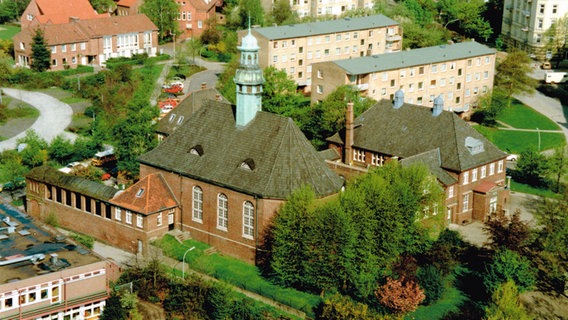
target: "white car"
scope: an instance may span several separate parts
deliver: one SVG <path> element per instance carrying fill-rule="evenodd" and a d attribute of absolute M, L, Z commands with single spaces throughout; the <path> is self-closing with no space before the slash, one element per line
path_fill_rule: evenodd
<path fill-rule="evenodd" d="M 83 166 L 82 163 L 78 162 L 71 162 L 64 167 L 58 170 L 61 172 L 66 173 L 68 174 L 74 170 L 74 168 L 78 167 L 79 166 Z"/>
<path fill-rule="evenodd" d="M 507 161 L 517 161 L 518 159 L 518 155 L 516 154 L 509 154 L 506 158 Z"/>

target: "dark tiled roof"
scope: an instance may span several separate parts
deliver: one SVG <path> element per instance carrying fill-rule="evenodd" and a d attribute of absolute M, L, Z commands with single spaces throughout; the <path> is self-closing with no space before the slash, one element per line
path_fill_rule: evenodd
<path fill-rule="evenodd" d="M 172 134 L 178 128 L 184 124 L 191 115 L 194 112 L 202 107 L 206 100 L 214 100 L 217 94 L 221 94 L 216 89 L 210 88 L 192 92 L 192 93 L 178 104 L 177 107 L 172 110 L 161 119 L 158 123 L 156 131 L 168 135 Z"/>
<path fill-rule="evenodd" d="M 260 111 L 246 127 L 236 128 L 234 112 L 232 106 L 220 102 L 208 100 L 204 107 L 195 112 L 186 123 L 153 150 L 139 157 L 141 163 L 177 173 L 199 180 L 215 184 L 245 193 L 267 198 L 285 199 L 296 189 L 306 184 L 312 186 L 319 197 L 336 193 L 342 186 L 342 179 L 329 169 L 307 139 L 291 119 Z"/>
<path fill-rule="evenodd" d="M 506 153 L 499 149 L 454 113 L 449 111 L 444 111 L 436 117 L 432 115 L 432 108 L 404 103 L 399 109 L 394 109 L 391 101 L 381 100 L 354 120 L 354 147 L 398 157 L 405 158 L 439 148 L 442 168 L 456 172 L 467 170 L 506 157 Z M 470 153 L 464 142 L 468 136 L 480 141 L 483 145 L 484 151 L 474 154 Z M 344 129 L 327 140 L 331 142 L 343 144 Z"/>
<path fill-rule="evenodd" d="M 46 165 L 34 168 L 26 175 L 26 178 L 70 190 L 93 198 L 107 201 L 112 198 L 119 190 L 94 181 L 88 180 L 84 178 L 63 173 L 50 166 Z"/>
<path fill-rule="evenodd" d="M 336 149 L 327 149 L 318 152 L 322 159 L 332 161 L 338 160 L 340 159 L 340 155 L 338 153 Z"/>
<path fill-rule="evenodd" d="M 457 183 L 457 179 L 446 171 L 441 168 L 441 163 L 439 147 L 432 150 L 406 158 L 401 160 L 401 165 L 408 166 L 419 163 L 424 164 L 435 177 L 442 183 L 447 186 Z"/>
<path fill-rule="evenodd" d="M 116 195 L 110 202 L 115 204 L 123 208 L 147 215 L 169 209 L 177 207 L 179 204 L 171 190 L 161 174 L 150 174 L 142 179 L 132 186 Z"/>

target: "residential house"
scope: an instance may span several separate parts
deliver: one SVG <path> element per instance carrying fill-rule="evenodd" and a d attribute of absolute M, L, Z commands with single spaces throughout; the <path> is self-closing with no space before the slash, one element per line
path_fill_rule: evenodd
<path fill-rule="evenodd" d="M 109 283 L 118 279 L 120 269 L 115 264 L 90 253 L 87 249 L 70 241 L 65 236 L 54 234 L 13 208 L 2 205 L 0 212 L 0 279 L 0 318 L 4 320 L 53 319 L 99 319 L 109 296 Z"/>
<path fill-rule="evenodd" d="M 81 233 L 86 234 L 111 245 L 136 254 L 145 254 L 152 239 L 159 238 L 180 223 L 177 200 L 161 175 L 155 174 L 145 176 L 139 181 L 126 190 L 120 190 L 80 177 L 66 174 L 48 166 L 43 166 L 32 169 L 26 176 L 27 187 L 26 192 L 27 212 L 32 216 L 38 219 L 45 220 L 50 214 L 55 214 L 60 225 L 65 228 Z"/>
<path fill-rule="evenodd" d="M 63 3 L 58 1 L 48 0 L 31 0 L 30 2 L 24 11 L 20 19 L 22 30 L 32 26 L 32 22 L 36 21 L 40 24 L 67 24 L 71 17 L 77 19 L 84 20 L 109 17 L 109 14 L 98 14 L 91 5 L 88 0 L 67 0 Z"/>
<path fill-rule="evenodd" d="M 305 185 L 312 186 L 318 198 L 334 195 L 342 188 L 343 180 L 330 169 L 291 119 L 262 111 L 261 106 L 262 86 L 264 82 L 262 71 L 258 65 L 258 43 L 250 33 L 242 39 L 240 66 L 235 75 L 237 90 L 237 103 L 236 108 L 222 101 L 208 100 L 155 149 L 139 157 L 141 177 L 159 172 L 171 188 L 175 197 L 180 200 L 181 216 L 181 229 L 191 233 L 192 238 L 210 244 L 222 253 L 240 258 L 251 263 L 255 261 L 257 249 L 262 242 L 263 234 L 271 218 L 295 190 Z"/>
<path fill-rule="evenodd" d="M 551 48 L 547 47 L 548 40 L 546 33 L 554 23 L 558 22 L 568 14 L 568 1 L 562 0 L 528 0 L 524 1 L 504 0 L 503 7 L 504 5 L 501 35 L 508 47 L 521 49 L 526 52 L 532 57 L 541 60 L 550 60 L 552 56 Z"/>
<path fill-rule="evenodd" d="M 115 15 L 120 15 L 118 16 L 127 15 L 131 15 L 138 14 L 139 12 L 139 8 L 143 2 L 142 0 L 119 0 L 116 4 L 116 5 Z"/>
<path fill-rule="evenodd" d="M 216 9 L 221 7 L 223 2 L 222 0 L 195 0 L 191 1 L 187 0 L 176 0 L 179 6 L 179 14 L 177 18 L 180 34 L 179 39 L 183 39 L 196 37 L 200 37 L 203 32 L 208 28 L 211 21 L 216 22 Z"/>
<path fill-rule="evenodd" d="M 365 17 L 347 18 L 327 21 L 253 29 L 253 34 L 258 40 L 259 50 L 259 63 L 261 68 L 272 66 L 279 70 L 283 70 L 302 88 L 307 92 L 311 91 L 312 77 L 312 65 L 319 62 L 353 58 L 358 57 L 400 51 L 402 47 L 402 29 L 399 23 L 383 15 L 374 15 Z M 238 36 L 243 37 L 245 33 L 241 31 Z"/>
<path fill-rule="evenodd" d="M 459 43 L 443 45 L 403 51 L 394 53 L 315 63 L 312 68 L 312 85 L 314 89 L 311 96 L 312 104 L 323 100 L 340 85 L 351 85 L 364 95 L 376 100 L 387 99 L 393 100 L 396 91 L 403 89 L 406 101 L 412 104 L 431 106 L 435 97 L 439 96 L 443 99 L 445 109 L 460 113 L 464 117 L 469 117 L 480 96 L 493 89 L 495 66 L 495 50 L 473 41 Z"/>
<path fill-rule="evenodd" d="M 157 28 L 145 14 L 122 16 L 113 16 L 105 18 L 83 20 L 72 18 L 67 24 L 33 24 L 28 29 L 23 29 L 13 37 L 16 62 L 21 66 L 26 67 L 30 65 L 32 57 L 32 48 L 36 27 L 42 29 L 47 45 L 51 50 L 51 70 L 62 70 L 66 68 L 75 68 L 79 65 L 93 65 L 104 66 L 108 58 L 123 57 L 130 57 L 136 54 L 146 53 L 150 56 L 156 56 L 158 43 Z"/>
<path fill-rule="evenodd" d="M 434 101 L 434 108 L 406 103 L 403 91 L 399 90 L 395 95 L 394 103 L 387 99 L 381 100 L 354 120 L 352 103 L 347 107 L 346 127 L 327 139 L 329 148 L 334 150 L 338 156 L 335 161 L 328 161 L 329 165 L 345 177 L 364 172 L 370 167 L 383 165 L 386 161 L 401 161 L 404 166 L 419 162 L 426 165 L 437 178 L 446 192 L 445 211 L 447 222 L 461 224 L 476 221 L 484 221 L 492 214 L 502 214 L 508 206 L 509 194 L 506 178 L 506 154 L 494 145 L 453 112 L 443 110 L 443 100 L 438 97 Z"/>

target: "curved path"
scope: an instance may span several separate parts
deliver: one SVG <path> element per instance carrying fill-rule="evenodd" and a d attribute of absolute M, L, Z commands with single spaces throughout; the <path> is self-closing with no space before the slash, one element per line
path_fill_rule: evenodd
<path fill-rule="evenodd" d="M 38 135 L 49 143 L 56 137 L 61 135 L 70 140 L 75 141 L 76 135 L 65 130 L 71 122 L 73 113 L 72 108 L 67 104 L 60 101 L 46 94 L 38 92 L 33 92 L 10 88 L 1 88 L 3 93 L 13 98 L 30 104 L 40 112 L 39 116 L 32 126 L 11 138 L 0 142 L 0 152 L 6 150 L 15 149 L 17 145 L 17 140 L 25 136 L 28 130 L 34 130 Z"/>

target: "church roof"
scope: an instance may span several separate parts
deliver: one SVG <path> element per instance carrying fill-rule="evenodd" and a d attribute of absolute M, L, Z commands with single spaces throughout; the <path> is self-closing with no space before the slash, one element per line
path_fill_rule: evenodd
<path fill-rule="evenodd" d="M 138 157 L 141 163 L 183 175 L 188 177 L 264 198 L 286 199 L 294 190 L 304 185 L 311 185 L 318 196 L 326 196 L 338 192 L 343 183 L 342 179 L 329 169 L 307 139 L 291 119 L 277 115 L 260 111 L 250 123 L 244 127 L 236 127 L 234 109 L 228 104 L 208 100 L 205 106 L 195 112 L 185 123 L 153 150 Z"/>
<path fill-rule="evenodd" d="M 459 172 L 492 162 L 506 157 L 506 153 L 500 150 L 463 120 L 451 111 L 443 111 L 437 116 L 433 116 L 432 108 L 404 103 L 397 109 L 393 108 L 392 102 L 387 100 L 381 100 L 354 120 L 354 143 L 353 147 L 402 158 L 406 158 L 439 148 L 441 164 L 443 169 Z M 328 138 L 328 141 L 340 144 L 344 144 L 345 129 Z"/>
<path fill-rule="evenodd" d="M 110 202 L 116 205 L 129 210 L 147 215 L 177 207 L 179 204 L 171 190 L 161 174 L 150 174 L 114 197 Z"/>

